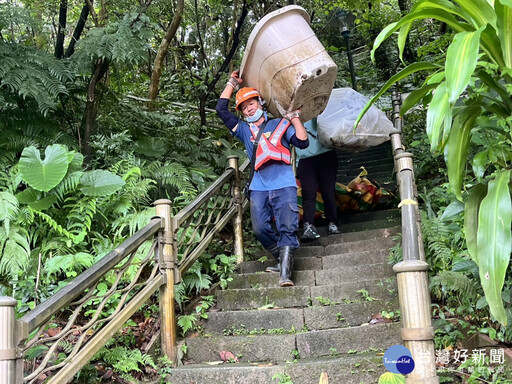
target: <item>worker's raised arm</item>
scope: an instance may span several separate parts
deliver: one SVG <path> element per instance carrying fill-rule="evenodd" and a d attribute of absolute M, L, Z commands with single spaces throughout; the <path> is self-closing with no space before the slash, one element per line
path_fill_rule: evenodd
<path fill-rule="evenodd" d="M 235 70 L 237 71 L 232 72 L 230 78 L 226 84 L 226 86 L 222 93 L 221 92 L 220 98 L 223 98 L 230 99 L 234 91 L 238 90 L 239 87 L 242 82 L 242 80 L 239 76 L 239 70 Z"/>

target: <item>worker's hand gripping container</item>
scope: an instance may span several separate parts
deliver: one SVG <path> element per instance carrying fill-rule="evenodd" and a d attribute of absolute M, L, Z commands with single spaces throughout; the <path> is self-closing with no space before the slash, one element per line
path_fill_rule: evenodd
<path fill-rule="evenodd" d="M 243 85 L 257 88 L 267 103 L 267 109 L 276 117 L 282 116 L 287 112 L 301 108 L 301 121 L 305 122 L 319 115 L 325 108 L 335 81 L 337 71 L 337 67 L 324 48 L 309 25 L 310 17 L 302 7 L 294 5 L 290 5 L 270 13 L 260 20 L 254 28 L 249 38 L 241 66 L 240 75 L 243 80 Z"/>

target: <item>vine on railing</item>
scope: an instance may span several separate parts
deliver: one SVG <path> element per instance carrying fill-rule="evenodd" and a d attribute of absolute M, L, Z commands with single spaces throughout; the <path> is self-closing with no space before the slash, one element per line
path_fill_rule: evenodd
<path fill-rule="evenodd" d="M 139 303 L 141 294 L 146 297 L 149 292 L 143 292 L 148 286 L 153 287 L 151 294 L 155 292 L 161 284 L 161 278 L 158 272 L 158 266 L 154 257 L 158 244 L 158 240 L 146 241 L 140 238 L 140 244 L 134 249 L 124 254 L 115 252 L 108 254 L 106 258 L 117 256 L 116 260 L 122 257 L 115 266 L 98 279 L 92 276 L 87 287 L 68 304 L 61 308 L 53 308 L 53 315 L 44 323 L 33 330 L 29 329 L 31 334 L 22 349 L 26 361 L 24 382 L 32 383 L 52 375 L 52 382 L 66 382 L 75 372 L 69 373 L 61 369 L 86 353 L 89 358 L 98 351 L 107 339 L 101 338 L 100 342 L 96 342 L 91 339 L 109 324 L 109 328 L 117 330 L 124 324 L 126 316 L 120 315 L 130 311 L 130 315 L 140 307 L 133 308 L 133 302 Z M 150 239 L 158 228 L 152 233 L 147 233 Z M 104 336 L 112 337 L 111 330 Z"/>

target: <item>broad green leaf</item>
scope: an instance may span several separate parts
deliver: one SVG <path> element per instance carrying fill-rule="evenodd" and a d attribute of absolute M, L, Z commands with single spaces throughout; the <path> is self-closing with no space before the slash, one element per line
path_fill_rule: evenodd
<path fill-rule="evenodd" d="M 413 91 L 406 97 L 402 104 L 400 111 L 400 115 L 404 116 L 406 112 L 414 106 L 421 100 L 425 97 L 426 94 L 437 87 L 440 84 L 438 83 L 431 84 L 425 85 L 420 88 Z"/>
<path fill-rule="evenodd" d="M 36 200 L 28 204 L 29 207 L 35 210 L 39 211 L 43 211 L 49 208 L 56 202 L 57 202 L 57 196 L 55 195 L 49 195 L 40 200 Z"/>
<path fill-rule="evenodd" d="M 399 57 L 402 62 L 403 62 L 403 55 L 407 38 L 408 35 L 412 27 L 413 23 L 414 22 L 409 22 L 404 25 L 400 28 L 397 42 L 399 49 Z"/>
<path fill-rule="evenodd" d="M 477 118 L 481 113 L 481 108 L 477 106 L 471 106 L 455 117 L 445 149 L 445 157 L 447 168 L 449 181 L 452 191 L 461 202 L 462 198 L 461 192 L 463 179 L 467 162 L 467 157 L 471 139 L 471 131 Z"/>
<path fill-rule="evenodd" d="M 471 20 L 466 20 L 472 22 L 476 29 L 488 24 L 496 28 L 496 15 L 491 5 L 485 0 L 458 0 L 457 3 L 460 7 L 465 12 L 470 16 Z"/>
<path fill-rule="evenodd" d="M 444 135 L 443 132 L 449 133 L 449 128 L 443 130 L 443 126 L 451 120 L 452 108 L 448 100 L 449 96 L 446 87 L 446 82 L 442 82 L 434 92 L 434 95 L 427 112 L 427 134 L 431 143 L 431 151 L 438 151 L 442 146 L 442 139 Z"/>
<path fill-rule="evenodd" d="M 19 202 L 19 203 L 24 204 L 28 204 L 33 202 L 37 199 L 40 194 L 40 192 L 36 191 L 37 190 L 30 188 L 28 188 L 23 191 L 19 193 L 18 192 L 15 196 Z"/>
<path fill-rule="evenodd" d="M 495 5 L 494 5 L 497 16 L 497 35 L 501 44 L 501 46 L 504 62 L 506 67 L 512 68 L 512 5 L 505 5 L 505 0 L 495 0 Z M 509 3 L 512 3 L 510 0 Z"/>
<path fill-rule="evenodd" d="M 473 172 L 477 178 L 477 179 L 480 183 L 484 175 L 488 161 L 488 150 L 484 150 L 475 155 L 473 158 L 472 164 Z"/>
<path fill-rule="evenodd" d="M 498 322 L 504 326 L 507 326 L 507 315 L 503 305 L 501 294 L 512 248 L 512 234 L 511 230 L 512 216 L 512 205 L 509 186 L 511 170 L 497 172 L 495 180 L 490 181 L 487 196 L 482 200 L 478 215 L 477 254 L 481 282 L 491 313 Z"/>
<path fill-rule="evenodd" d="M 432 8 L 440 9 L 452 14 L 456 15 L 467 21 L 470 19 L 470 15 L 465 12 L 459 7 L 458 7 L 450 1 L 446 0 L 420 0 L 414 4 L 410 12 L 415 12 L 419 11 L 423 9 Z"/>
<path fill-rule="evenodd" d="M 459 214 L 464 211 L 464 205 L 461 201 L 457 200 L 453 201 L 448 205 L 440 218 L 440 220 L 446 220 L 451 218 Z"/>
<path fill-rule="evenodd" d="M 33 188 L 37 190 L 47 192 L 56 186 L 65 176 L 68 168 L 69 160 L 67 148 L 63 145 L 55 144 L 46 148 L 45 153 L 45 159 L 41 160 L 40 154 L 39 150 L 32 146 L 25 148 L 22 153 L 19 163 L 19 169 L 22 179 Z"/>
<path fill-rule="evenodd" d="M 481 202 L 487 194 L 487 186 L 483 184 L 477 184 L 470 189 L 465 205 L 464 224 L 464 230 L 468 251 L 473 261 L 478 264 L 477 245 L 478 221 L 478 214 Z"/>
<path fill-rule="evenodd" d="M 403 375 L 390 372 L 385 372 L 387 373 L 382 374 L 379 378 L 378 384 L 405 384 L 405 378 Z"/>
<path fill-rule="evenodd" d="M 359 114 L 354 124 L 355 128 L 359 122 L 364 115 L 377 99 L 383 94 L 392 86 L 401 79 L 405 78 L 413 73 L 424 70 L 435 69 L 441 68 L 439 65 L 431 63 L 423 62 L 415 63 L 408 66 L 401 71 L 390 78 L 376 95 L 370 99 L 368 103 L 364 107 Z"/>
<path fill-rule="evenodd" d="M 449 95 L 449 101 L 452 105 L 457 101 L 461 93 L 465 90 L 476 67 L 478 58 L 480 36 L 482 31 L 480 29 L 474 32 L 463 32 L 456 34 L 447 51 L 445 67 L 446 77 L 446 84 Z"/>
<path fill-rule="evenodd" d="M 84 195 L 97 197 L 102 196 L 108 196 L 118 191 L 125 185 L 125 181 L 119 176 L 105 170 L 96 170 L 90 171 L 84 173 L 80 180 L 81 186 L 82 184 L 81 190 Z"/>

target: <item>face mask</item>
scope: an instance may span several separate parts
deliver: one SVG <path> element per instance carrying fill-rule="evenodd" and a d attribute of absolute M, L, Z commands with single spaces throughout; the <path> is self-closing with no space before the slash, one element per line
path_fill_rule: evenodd
<path fill-rule="evenodd" d="M 258 109 L 255 113 L 254 115 L 246 117 L 246 121 L 249 122 L 255 122 L 260 119 L 263 114 L 264 113 L 262 109 Z"/>

